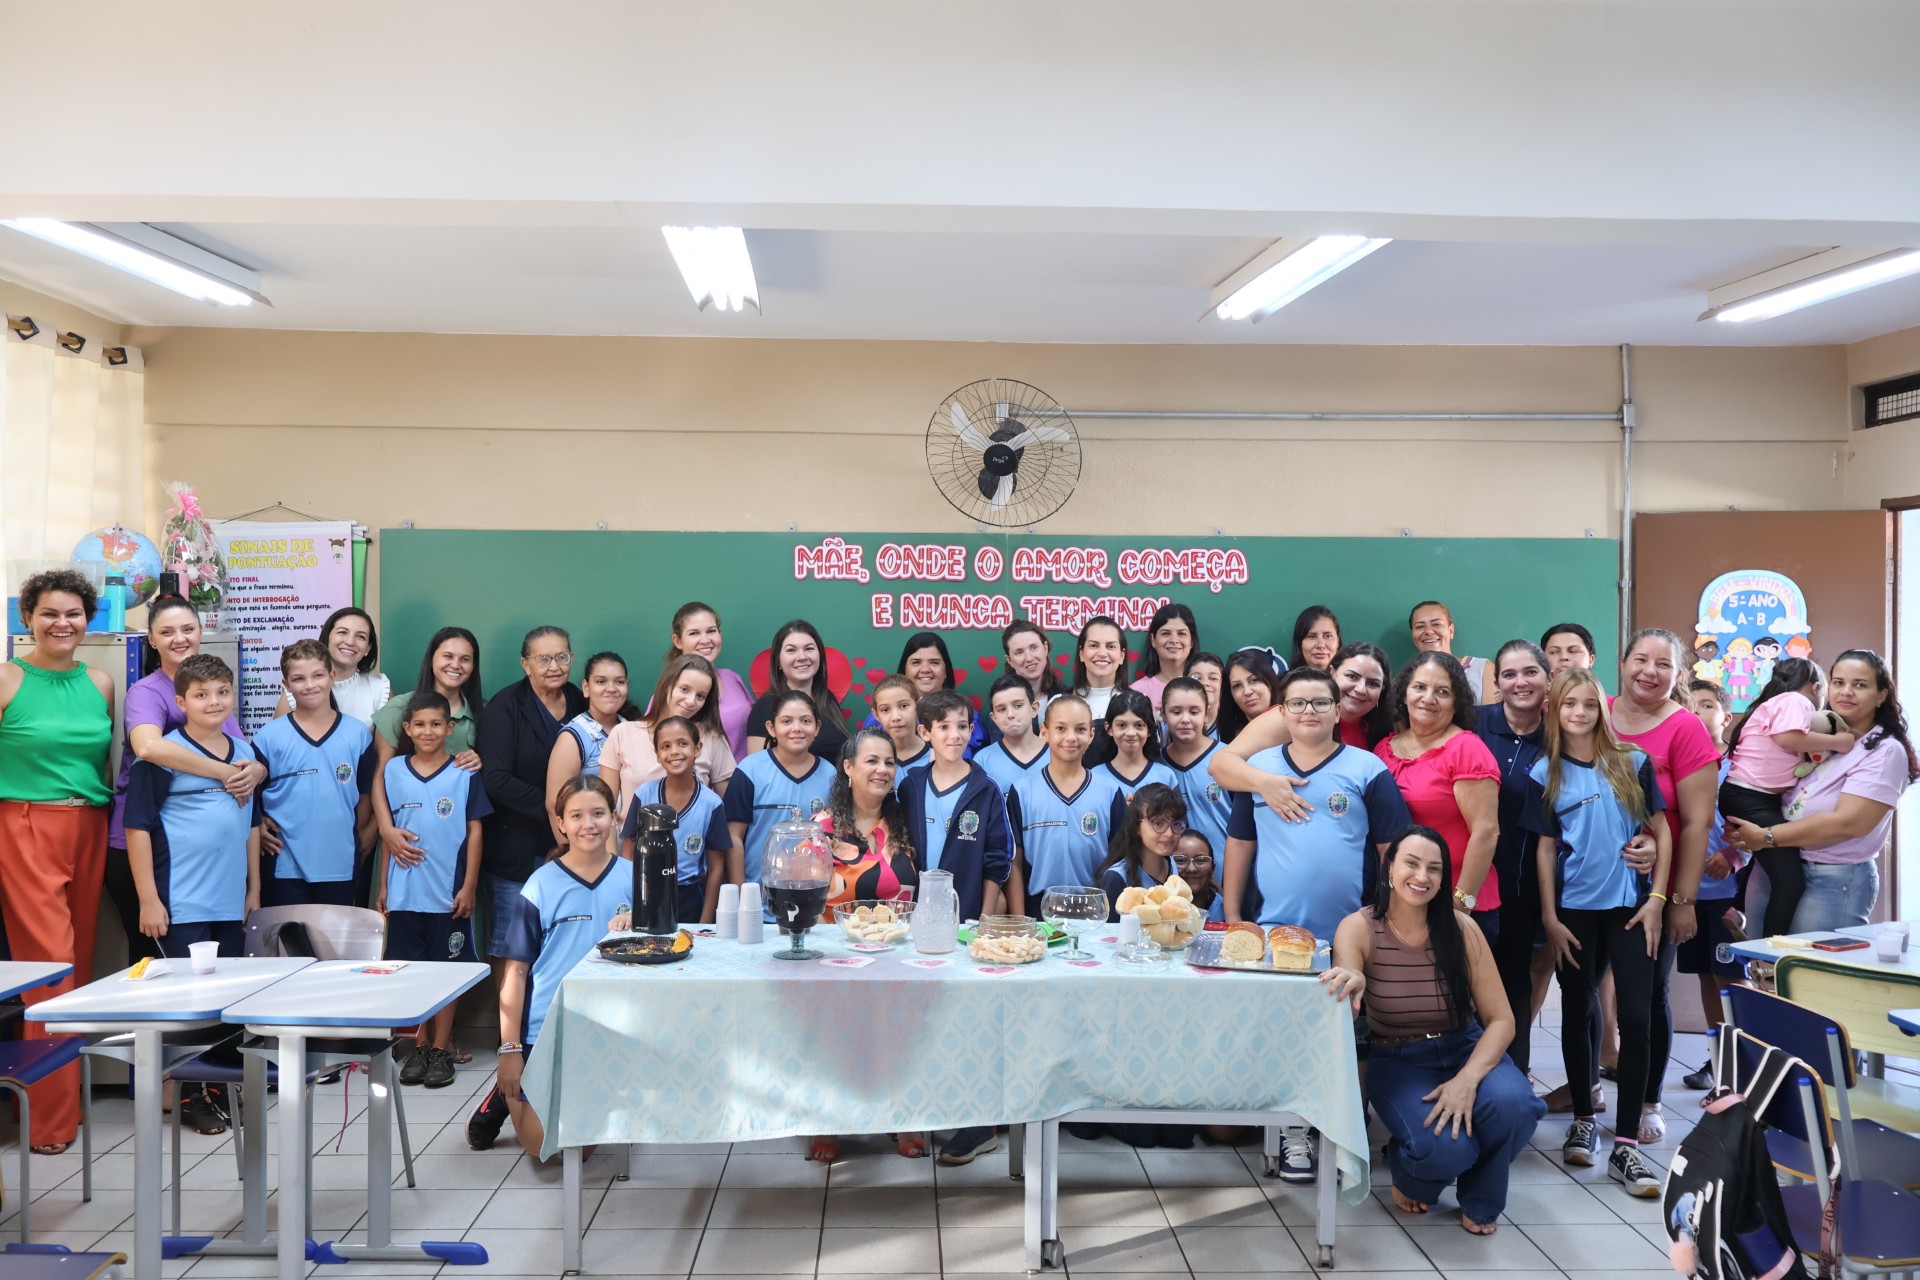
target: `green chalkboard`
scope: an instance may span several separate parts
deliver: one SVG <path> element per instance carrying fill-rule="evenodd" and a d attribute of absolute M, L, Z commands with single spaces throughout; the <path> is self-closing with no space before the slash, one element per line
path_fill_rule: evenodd
<path fill-rule="evenodd" d="M 384 529 L 378 537 L 381 663 L 399 692 L 412 684 L 426 639 L 441 625 L 465 625 L 481 639 L 484 685 L 490 693 L 519 678 L 518 641 L 533 626 L 553 623 L 569 629 L 577 656 L 610 649 L 626 657 L 638 697 L 657 677 L 675 608 L 695 598 L 715 606 L 724 622 L 723 664 L 745 673 L 783 621 L 804 616 L 854 664 L 853 704 L 873 672 L 893 670 L 904 641 L 931 609 L 973 696 L 983 695 L 1000 657 L 999 619 L 1049 614 L 1056 656 L 1070 654 L 1072 619 L 1090 603 L 1113 599 L 1144 615 L 1160 597 L 1186 602 L 1196 615 L 1204 648 L 1223 654 L 1248 643 L 1288 649 L 1293 618 L 1307 603 L 1325 603 L 1340 617 L 1345 639 L 1372 639 L 1400 661 L 1413 655 L 1405 621 L 1412 604 L 1433 597 L 1449 603 L 1458 624 L 1455 653 L 1488 656 L 1516 634 L 1535 639 L 1553 621 L 1580 620 L 1595 633 L 1603 671 L 1614 663 L 1619 544 L 1605 539 L 1266 539 L 1069 538 L 843 533 L 844 550 L 817 534 L 421 530 Z M 1104 578 L 1110 584 L 1016 581 L 1039 573 Z M 815 574 L 855 574 L 854 551 L 867 580 L 820 580 Z M 876 597 L 883 597 L 892 625 L 876 627 Z M 1184 573 L 1196 581 L 1125 581 Z M 958 572 L 958 580 L 924 580 Z"/>

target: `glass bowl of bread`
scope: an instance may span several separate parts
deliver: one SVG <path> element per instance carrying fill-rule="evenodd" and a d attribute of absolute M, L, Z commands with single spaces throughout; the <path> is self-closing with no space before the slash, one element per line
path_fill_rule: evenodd
<path fill-rule="evenodd" d="M 1139 940 L 1124 958 L 1137 962 L 1170 961 L 1182 953 L 1205 928 L 1205 914 L 1193 904 L 1191 887 L 1176 873 L 1163 884 L 1148 887 L 1130 886 L 1122 890 L 1115 902 L 1115 911 L 1122 916 L 1131 916 L 1139 920 Z"/>
<path fill-rule="evenodd" d="M 864 950 L 896 947 L 907 941 L 910 936 L 914 903 L 880 900 L 856 900 L 837 904 L 833 909 L 834 918 L 848 941 Z"/>
<path fill-rule="evenodd" d="M 991 965 L 1014 965 L 1035 963 L 1045 957 L 1047 946 L 1041 935 L 1045 927 L 1031 917 L 1023 915 L 986 915 L 979 919 L 973 939 L 967 945 L 968 956 L 981 963 Z"/>

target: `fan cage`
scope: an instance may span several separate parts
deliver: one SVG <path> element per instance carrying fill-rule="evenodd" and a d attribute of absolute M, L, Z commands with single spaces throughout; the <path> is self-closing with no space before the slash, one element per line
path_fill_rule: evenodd
<path fill-rule="evenodd" d="M 1068 412 L 1041 389 L 1017 380 L 994 378 L 968 384 L 945 398 L 929 420 L 926 442 L 928 468 L 938 490 L 957 511 L 976 523 L 1002 528 L 1034 525 L 1056 513 L 1069 500 L 1080 476 L 1081 456 L 1077 431 Z M 971 425 L 989 439 L 1006 421 L 1015 420 L 1025 427 L 1053 427 L 1068 433 L 1064 441 L 1033 441 L 1022 449 L 1014 491 L 1005 505 L 996 509 L 979 491 L 984 456 L 959 436 L 951 412 L 957 404 Z"/>

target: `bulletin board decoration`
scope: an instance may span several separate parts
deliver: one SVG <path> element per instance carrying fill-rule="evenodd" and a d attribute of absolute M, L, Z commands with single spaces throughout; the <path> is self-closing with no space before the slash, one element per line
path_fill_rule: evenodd
<path fill-rule="evenodd" d="M 1745 711 L 1770 678 L 1776 661 L 1782 657 L 1812 657 L 1811 627 L 1804 591 L 1792 578 L 1772 570 L 1742 569 L 1717 576 L 1702 590 L 1693 644 L 1693 677 L 1718 684 L 1728 692 L 1734 713 Z"/>
<path fill-rule="evenodd" d="M 1002 663 L 1000 630 L 1015 618 L 1030 618 L 1052 635 L 1054 662 L 1069 676 L 1074 638 L 1089 614 L 1104 612 L 1118 619 L 1137 658 L 1151 614 L 1171 598 L 1193 608 L 1204 647 L 1223 654 L 1248 643 L 1288 650 L 1295 613 L 1314 602 L 1337 613 L 1346 639 L 1377 642 L 1399 661 L 1412 656 L 1406 613 L 1417 600 L 1443 599 L 1459 625 L 1455 652 L 1490 658 L 1510 637 L 1534 638 L 1551 622 L 1583 619 L 1596 633 L 1602 667 L 1613 668 L 1619 546 L 1606 539 L 1208 538 L 919 533 L 433 530 L 387 528 L 376 537 L 381 661 L 399 689 L 412 677 L 427 639 L 442 625 L 465 625 L 479 636 L 484 687 L 489 695 L 522 677 L 517 658 L 521 637 L 536 624 L 567 626 L 575 653 L 620 652 L 636 689 L 650 689 L 666 650 L 672 612 L 685 601 L 704 600 L 720 612 L 725 637 L 720 662 L 765 688 L 768 644 L 777 627 L 796 616 L 814 622 L 826 643 L 828 683 L 850 711 L 862 712 L 872 685 L 896 667 L 905 639 L 924 628 L 945 636 L 963 697 L 984 698 Z"/>

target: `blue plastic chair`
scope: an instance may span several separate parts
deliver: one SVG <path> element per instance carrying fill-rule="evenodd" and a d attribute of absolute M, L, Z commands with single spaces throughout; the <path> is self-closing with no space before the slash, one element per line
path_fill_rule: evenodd
<path fill-rule="evenodd" d="M 1834 1128 L 1823 1089 L 1816 1087 L 1817 1074 L 1804 1060 L 1793 1054 L 1795 1090 L 1781 1089 L 1760 1116 L 1771 1132 L 1777 1129 L 1800 1139 L 1809 1153 L 1812 1181 L 1780 1189 L 1795 1246 L 1807 1254 L 1819 1254 L 1824 1208 L 1831 1198 L 1836 1206 L 1834 1251 L 1845 1273 L 1856 1275 L 1900 1274 L 1920 1270 L 1920 1197 L 1883 1181 L 1843 1177 L 1833 1158 Z M 1716 1046 L 1717 1078 L 1738 1090 L 1750 1066 L 1771 1046 L 1739 1027 L 1723 1027 Z"/>
<path fill-rule="evenodd" d="M 1839 1113 L 1838 1135 L 1844 1173 L 1857 1178 L 1882 1181 L 1909 1189 L 1920 1188 L 1920 1140 L 1877 1121 L 1853 1116 L 1850 1095 L 1857 1085 L 1854 1053 L 1845 1028 L 1820 1011 L 1785 998 L 1742 987 L 1730 987 L 1721 993 L 1732 1025 L 1806 1062 L 1830 1092 Z M 1769 1131 L 1769 1154 L 1783 1171 L 1803 1180 L 1811 1178 L 1811 1156 L 1804 1143 L 1777 1131 Z"/>
<path fill-rule="evenodd" d="M 31 1204 L 31 1132 L 29 1087 L 45 1079 L 78 1060 L 81 1070 L 81 1117 L 80 1132 L 82 1147 L 83 1203 L 92 1200 L 90 1096 L 91 1092 L 90 1060 L 80 1052 L 86 1041 L 81 1036 L 60 1036 L 0 1042 L 0 1089 L 17 1097 L 20 1120 L 20 1172 L 19 1179 L 21 1243 L 28 1242 Z"/>

